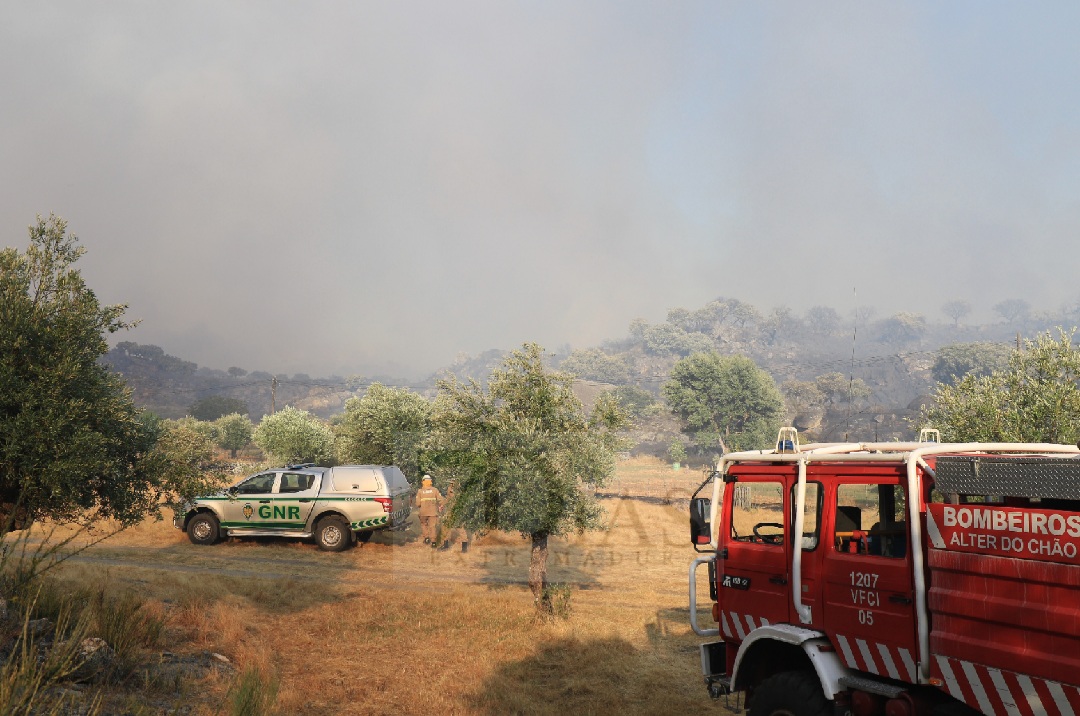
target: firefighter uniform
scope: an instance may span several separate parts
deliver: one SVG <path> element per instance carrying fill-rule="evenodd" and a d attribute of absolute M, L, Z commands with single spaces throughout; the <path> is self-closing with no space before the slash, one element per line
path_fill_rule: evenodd
<path fill-rule="evenodd" d="M 439 514 L 444 503 L 444 499 L 441 493 L 433 486 L 430 476 L 425 475 L 422 482 L 422 487 L 416 494 L 415 501 L 418 508 L 422 535 L 424 544 L 431 544 L 436 547 L 436 541 Z"/>

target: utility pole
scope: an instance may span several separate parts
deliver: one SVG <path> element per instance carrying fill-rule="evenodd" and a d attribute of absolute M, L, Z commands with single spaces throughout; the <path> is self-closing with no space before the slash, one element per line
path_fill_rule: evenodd
<path fill-rule="evenodd" d="M 278 383 L 276 376 L 273 376 L 271 383 L 271 414 L 274 414 L 276 411 L 276 390 Z"/>

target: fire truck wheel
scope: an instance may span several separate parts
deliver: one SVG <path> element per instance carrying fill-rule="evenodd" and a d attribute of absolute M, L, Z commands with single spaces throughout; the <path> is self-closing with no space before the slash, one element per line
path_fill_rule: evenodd
<path fill-rule="evenodd" d="M 755 687 L 749 706 L 749 716 L 828 716 L 833 713 L 833 708 L 822 692 L 820 683 L 814 674 L 808 671 L 792 671 L 778 673 L 765 679 Z"/>

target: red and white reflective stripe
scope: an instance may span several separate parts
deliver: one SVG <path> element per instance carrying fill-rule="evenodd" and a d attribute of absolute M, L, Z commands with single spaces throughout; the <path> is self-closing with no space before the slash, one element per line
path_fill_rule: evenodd
<path fill-rule="evenodd" d="M 730 638 L 737 638 L 743 640 L 755 629 L 760 627 L 769 625 L 770 623 L 765 617 L 759 617 L 755 622 L 755 617 L 748 615 L 739 615 L 734 612 L 721 612 L 721 625 L 724 636 Z"/>
<path fill-rule="evenodd" d="M 1077 716 L 1080 712 L 1080 688 L 948 657 L 936 655 L 935 664 L 945 684 L 945 689 L 950 695 L 990 716 Z"/>
<path fill-rule="evenodd" d="M 916 666 L 911 653 L 908 649 L 878 642 L 868 642 L 862 639 L 853 639 L 854 645 L 847 637 L 838 634 L 836 638 L 844 661 L 850 668 L 912 683 L 916 682 Z"/>

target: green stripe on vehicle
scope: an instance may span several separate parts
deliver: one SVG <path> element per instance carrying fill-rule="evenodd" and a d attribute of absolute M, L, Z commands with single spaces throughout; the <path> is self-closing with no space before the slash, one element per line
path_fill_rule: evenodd
<path fill-rule="evenodd" d="M 383 516 L 381 517 L 353 522 L 351 524 L 352 529 L 362 529 L 380 526 L 386 524 L 389 517 Z"/>
<path fill-rule="evenodd" d="M 376 497 L 311 497 L 283 496 L 279 495 L 275 496 L 264 496 L 260 494 L 245 496 L 222 496 L 198 497 L 195 502 L 214 501 L 237 502 L 250 501 L 256 499 L 260 500 L 281 501 L 297 501 L 303 499 L 313 502 L 366 502 L 375 501 Z"/>

